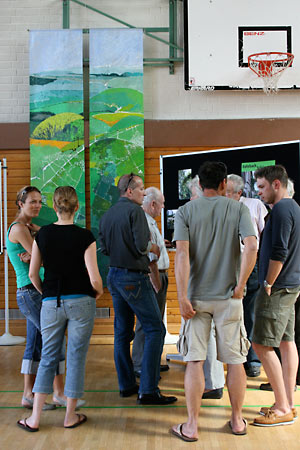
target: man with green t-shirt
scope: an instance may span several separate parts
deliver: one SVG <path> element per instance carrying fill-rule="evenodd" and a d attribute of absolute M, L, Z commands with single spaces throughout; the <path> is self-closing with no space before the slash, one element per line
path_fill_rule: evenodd
<path fill-rule="evenodd" d="M 246 283 L 256 261 L 257 247 L 255 233 L 248 208 L 241 203 L 225 197 L 227 178 L 227 168 L 222 162 L 207 162 L 199 168 L 199 179 L 203 192 L 203 196 L 186 204 L 178 209 L 175 219 L 174 239 L 176 243 L 175 271 L 179 304 L 182 318 L 182 327 L 178 346 L 187 364 L 185 378 L 185 392 L 188 415 L 188 422 L 171 427 L 171 433 L 186 441 L 196 441 L 198 437 L 198 418 L 204 386 L 203 366 L 206 356 L 212 318 L 215 322 L 218 360 L 227 364 L 227 384 L 232 410 L 229 426 L 233 434 L 246 434 L 246 422 L 242 415 L 242 407 L 246 386 L 246 377 L 243 365 L 245 361 L 249 346 L 243 321 L 243 309 L 242 300 Z M 242 257 L 240 250 L 240 237 L 244 245 Z"/>

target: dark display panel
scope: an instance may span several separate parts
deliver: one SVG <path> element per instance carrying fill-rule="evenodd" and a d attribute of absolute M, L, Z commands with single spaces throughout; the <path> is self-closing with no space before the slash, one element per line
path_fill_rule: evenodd
<path fill-rule="evenodd" d="M 290 178 L 295 182 L 295 194 L 294 198 L 300 205 L 300 182 L 299 178 L 300 170 L 300 141 L 294 141 L 292 142 L 287 142 L 236 148 L 222 149 L 177 155 L 161 156 L 161 166 L 162 170 L 161 179 L 161 188 L 165 197 L 165 207 L 163 211 L 163 231 L 165 239 L 171 240 L 173 232 L 172 224 L 175 210 L 176 210 L 188 201 L 180 199 L 180 175 L 191 169 L 191 176 L 193 177 L 198 174 L 198 170 L 201 164 L 206 161 L 222 161 L 227 165 L 228 173 L 233 173 L 242 176 L 242 168 L 251 167 L 250 163 L 264 164 L 264 162 L 273 161 L 273 164 L 282 164 L 286 169 Z"/>

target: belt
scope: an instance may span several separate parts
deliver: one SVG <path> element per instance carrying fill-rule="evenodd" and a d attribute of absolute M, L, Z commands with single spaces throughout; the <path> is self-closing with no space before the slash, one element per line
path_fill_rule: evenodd
<path fill-rule="evenodd" d="M 167 273 L 168 271 L 168 269 L 159 269 L 159 273 Z"/>
<path fill-rule="evenodd" d="M 22 287 L 18 288 L 18 290 L 24 290 L 31 289 L 35 289 L 34 285 L 31 283 Z"/>

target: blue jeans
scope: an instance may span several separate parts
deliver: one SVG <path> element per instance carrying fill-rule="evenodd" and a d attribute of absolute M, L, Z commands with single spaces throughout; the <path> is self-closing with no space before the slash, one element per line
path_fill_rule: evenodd
<path fill-rule="evenodd" d="M 64 392 L 67 397 L 74 398 L 81 398 L 84 392 L 84 381 L 86 357 L 93 328 L 96 309 L 96 303 L 94 298 L 87 296 L 83 297 L 61 300 L 61 306 L 57 308 L 57 300 L 48 300 L 43 302 L 41 312 L 41 329 L 43 345 L 42 348 L 42 354 L 34 386 L 33 392 L 44 393 L 48 394 L 53 392 L 53 382 L 59 360 L 66 329 L 68 328 L 67 363 L 67 367 Z"/>
<path fill-rule="evenodd" d="M 36 289 L 32 288 L 26 289 L 18 289 L 16 297 L 18 306 L 22 314 L 25 316 L 27 329 L 26 344 L 22 362 L 21 373 L 26 374 L 36 374 L 41 355 L 42 342 L 40 330 L 40 312 L 42 304 L 42 296 Z"/>
<path fill-rule="evenodd" d="M 253 270 L 248 279 L 247 284 L 247 291 L 245 296 L 243 300 L 244 320 L 245 327 L 247 332 L 247 337 L 251 343 L 252 341 L 254 324 L 255 314 L 255 300 L 259 289 L 258 276 L 258 263 L 256 262 Z M 243 363 L 246 370 L 254 367 L 260 367 L 261 363 L 257 355 L 253 349 L 251 344 L 247 357 L 247 362 Z"/>
<path fill-rule="evenodd" d="M 42 340 L 41 334 L 40 315 L 42 304 L 42 296 L 35 288 L 31 287 L 32 288 L 26 288 L 17 289 L 17 303 L 21 313 L 25 316 L 27 328 L 26 345 L 22 362 L 21 373 L 26 374 L 36 374 L 41 356 Z M 57 374 L 64 374 L 65 358 L 65 345 L 63 345 L 61 349 L 60 362 L 57 369 Z"/>
<path fill-rule="evenodd" d="M 114 267 L 110 267 L 107 279 L 108 288 L 112 296 L 115 314 L 114 327 L 114 356 L 120 390 L 124 390 L 129 389 L 135 386 L 136 382 L 132 360 L 130 354 L 130 343 L 134 337 L 134 315 L 136 315 L 141 325 L 145 335 L 145 340 L 139 391 L 140 394 L 149 394 L 158 392 L 158 384 L 160 373 L 160 361 L 165 334 L 165 327 L 162 321 L 161 315 L 153 289 L 149 279 L 148 275 Z"/>

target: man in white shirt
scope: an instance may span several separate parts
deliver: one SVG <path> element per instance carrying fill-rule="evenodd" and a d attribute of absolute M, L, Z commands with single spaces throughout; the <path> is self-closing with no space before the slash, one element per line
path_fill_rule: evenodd
<path fill-rule="evenodd" d="M 157 244 L 160 250 L 160 255 L 159 259 L 154 253 L 149 253 L 150 265 L 150 278 L 161 314 L 163 319 L 165 308 L 168 283 L 168 277 L 169 259 L 164 240 L 161 235 L 154 217 L 159 216 L 164 206 L 164 197 L 160 190 L 155 187 L 150 187 L 145 190 L 145 194 L 142 207 L 145 213 L 151 235 L 151 241 L 156 244 Z M 134 366 L 135 375 L 140 378 L 143 354 L 144 349 L 145 335 L 139 322 L 137 319 L 132 351 L 132 358 Z M 160 364 L 160 370 L 161 372 L 169 370 L 169 366 L 166 364 Z"/>
<path fill-rule="evenodd" d="M 268 213 L 267 209 L 261 200 L 253 198 L 243 197 L 242 195 L 244 188 L 244 182 L 243 178 L 235 174 L 230 174 L 227 178 L 227 185 L 226 196 L 243 203 L 247 206 L 250 212 L 251 219 L 256 235 L 258 248 L 259 246 L 260 236 L 264 228 L 265 222 L 265 217 Z M 252 342 L 254 318 L 254 307 L 256 294 L 259 288 L 258 277 L 258 269 L 257 262 L 247 282 L 247 293 L 243 300 L 244 321 L 248 339 Z M 244 363 L 245 370 L 248 377 L 256 377 L 260 375 L 261 362 L 251 346 L 247 356 L 247 362 Z"/>

